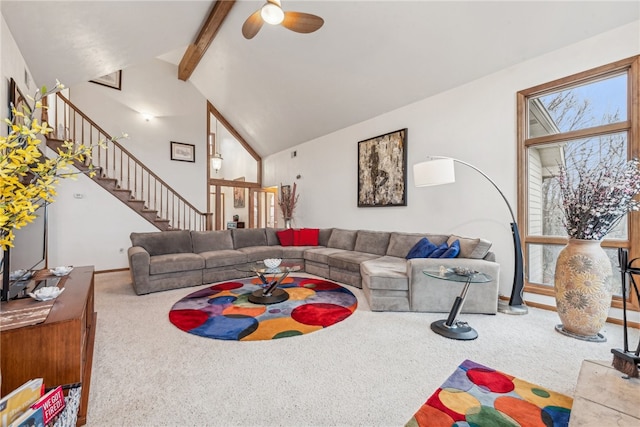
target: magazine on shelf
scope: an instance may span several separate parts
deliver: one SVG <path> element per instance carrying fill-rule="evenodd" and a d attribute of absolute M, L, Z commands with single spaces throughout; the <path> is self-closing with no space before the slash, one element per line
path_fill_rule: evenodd
<path fill-rule="evenodd" d="M 0 427 L 7 427 L 36 401 L 43 395 L 44 389 L 43 378 L 36 378 L 28 381 L 8 394 L 0 400 Z"/>
<path fill-rule="evenodd" d="M 25 411 L 15 420 L 10 424 L 10 427 L 45 427 L 43 412 L 42 408 L 30 408 Z"/>
<path fill-rule="evenodd" d="M 30 406 L 33 409 L 42 409 L 43 416 L 45 425 L 49 425 L 54 418 L 65 408 L 65 401 L 62 386 L 58 386 L 48 392 Z"/>

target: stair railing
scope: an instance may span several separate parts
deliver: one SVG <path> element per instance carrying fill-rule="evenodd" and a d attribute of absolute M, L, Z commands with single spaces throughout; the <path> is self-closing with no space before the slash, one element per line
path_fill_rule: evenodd
<path fill-rule="evenodd" d="M 68 140 L 78 144 L 92 145 L 106 140 L 106 149 L 95 146 L 92 152 L 92 161 L 94 168 L 99 168 L 97 179 L 111 178 L 116 180 L 116 191 L 130 190 L 132 199 L 144 201 L 143 213 L 155 211 L 158 218 L 155 222 L 168 222 L 168 227 L 162 227 L 149 220 L 161 229 L 211 230 L 212 214 L 201 212 L 179 194 L 170 186 L 121 145 L 80 110 L 63 95 L 59 92 L 50 96 L 48 100 L 47 121 L 54 130 L 55 138 L 61 140 Z"/>

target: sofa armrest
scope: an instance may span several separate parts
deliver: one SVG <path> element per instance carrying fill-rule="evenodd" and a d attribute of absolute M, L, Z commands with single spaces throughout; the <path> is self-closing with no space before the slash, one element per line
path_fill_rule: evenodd
<path fill-rule="evenodd" d="M 128 256 L 130 271 L 132 282 L 135 292 L 139 295 L 151 292 L 150 279 L 150 254 L 145 249 L 140 246 L 133 246 L 128 249 Z"/>
<path fill-rule="evenodd" d="M 415 258 L 407 261 L 407 274 L 409 281 L 410 302 L 412 311 L 434 312 L 448 312 L 453 304 L 455 297 L 459 295 L 464 283 L 447 281 L 424 275 L 423 270 L 439 270 L 440 266 L 447 268 L 454 267 L 460 267 L 472 269 L 489 275 L 493 280 L 487 283 L 472 284 L 462 309 L 462 313 L 478 313 L 493 314 L 497 312 L 500 267 L 498 263 L 482 259 L 454 258 Z"/>

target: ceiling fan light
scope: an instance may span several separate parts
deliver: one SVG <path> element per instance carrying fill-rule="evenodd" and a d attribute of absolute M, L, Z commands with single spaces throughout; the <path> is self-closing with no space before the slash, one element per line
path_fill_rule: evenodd
<path fill-rule="evenodd" d="M 273 25 L 277 25 L 281 23 L 284 19 L 284 13 L 282 9 L 275 4 L 271 3 L 266 3 L 261 9 L 260 14 L 263 20 L 269 24 Z"/>

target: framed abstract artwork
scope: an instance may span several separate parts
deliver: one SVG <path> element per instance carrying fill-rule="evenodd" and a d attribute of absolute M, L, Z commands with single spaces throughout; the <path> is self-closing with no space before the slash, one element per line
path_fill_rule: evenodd
<path fill-rule="evenodd" d="M 406 128 L 358 142 L 358 207 L 407 206 L 406 194 L 407 129 Z"/>

